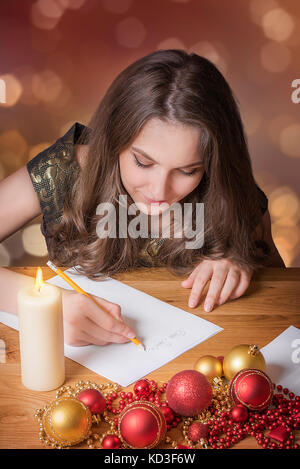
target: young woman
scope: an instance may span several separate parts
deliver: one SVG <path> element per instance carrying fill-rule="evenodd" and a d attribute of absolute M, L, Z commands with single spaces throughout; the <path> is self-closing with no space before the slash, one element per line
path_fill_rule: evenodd
<path fill-rule="evenodd" d="M 50 147 L 35 157 L 25 167 L 0 182 L 0 240 L 4 239 L 39 214 L 43 214 L 42 231 L 46 239 L 50 259 L 60 266 L 77 266 L 77 271 L 92 279 L 97 279 L 144 266 L 163 266 L 180 275 L 190 274 L 180 285 L 190 289 L 189 307 L 197 306 L 205 286 L 210 282 L 204 305 L 205 312 L 211 311 L 214 306 L 242 296 L 248 288 L 253 272 L 263 266 L 285 266 L 273 242 L 266 196 L 255 183 L 240 114 L 231 89 L 218 69 L 208 59 L 180 50 L 159 50 L 140 59 L 121 72 L 112 83 L 87 127 L 77 123 Z M 98 303 L 111 313 L 110 317 L 101 311 L 85 296 L 65 289 L 63 297 L 66 342 L 73 345 L 100 344 L 128 341 L 128 334 L 136 335 L 123 321 L 119 306 L 96 296 Z M 158 230 L 151 239 L 152 230 L 146 237 L 121 236 L 100 238 L 97 227 L 103 216 L 96 209 L 107 202 L 120 214 L 119 195 L 126 195 L 127 209 L 132 203 L 140 208 L 149 221 L 156 219 Z M 190 204 L 194 221 L 197 203 L 204 203 L 204 244 L 200 248 L 186 249 L 185 236 L 164 238 L 160 229 L 165 206 L 162 202 L 168 206 Z M 0 273 L 3 292 L 0 306 L 7 311 L 16 311 L 15 296 L 21 277 L 2 268 Z M 132 221 L 132 212 L 128 211 L 128 219 Z M 174 219 L 170 218 L 170 225 L 174 226 Z M 23 195 L 14 199 L 16 192 Z"/>

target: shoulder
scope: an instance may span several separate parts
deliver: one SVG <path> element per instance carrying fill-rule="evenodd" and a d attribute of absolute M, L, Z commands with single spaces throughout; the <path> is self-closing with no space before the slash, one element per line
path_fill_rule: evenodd
<path fill-rule="evenodd" d="M 34 188 L 38 196 L 43 214 L 46 221 L 52 221 L 57 219 L 61 214 L 64 198 L 74 179 L 78 174 L 82 157 L 80 156 L 78 161 L 76 152 L 77 142 L 81 139 L 82 133 L 89 129 L 77 121 L 64 135 L 56 140 L 54 144 L 42 151 L 26 164 L 26 166 Z"/>

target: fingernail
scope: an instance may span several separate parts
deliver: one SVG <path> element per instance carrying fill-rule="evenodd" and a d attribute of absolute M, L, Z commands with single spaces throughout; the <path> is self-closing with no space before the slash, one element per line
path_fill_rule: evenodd
<path fill-rule="evenodd" d="M 195 300 L 190 300 L 189 302 L 189 306 L 192 307 L 194 307 L 196 304 Z"/>
<path fill-rule="evenodd" d="M 206 312 L 210 312 L 212 309 L 212 305 L 208 304 L 205 304 L 204 307 L 204 309 Z"/>
<path fill-rule="evenodd" d="M 136 334 L 133 332 L 131 331 L 127 333 L 127 337 L 130 338 L 135 338 Z"/>

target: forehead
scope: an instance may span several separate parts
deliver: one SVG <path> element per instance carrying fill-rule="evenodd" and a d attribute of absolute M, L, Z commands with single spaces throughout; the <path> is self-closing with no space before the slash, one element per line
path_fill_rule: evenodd
<path fill-rule="evenodd" d="M 152 118 L 144 125 L 139 133 L 133 141 L 133 145 L 137 146 L 143 150 L 156 160 L 170 156 L 177 159 L 195 158 L 199 154 L 200 129 L 190 125 L 187 125 L 176 122 L 164 121 L 157 118 Z"/>

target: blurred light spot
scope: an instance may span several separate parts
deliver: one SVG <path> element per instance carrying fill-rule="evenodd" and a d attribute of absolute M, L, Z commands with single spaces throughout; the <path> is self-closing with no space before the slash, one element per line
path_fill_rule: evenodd
<path fill-rule="evenodd" d="M 283 153 L 287 154 L 288 156 L 295 157 L 300 157 L 300 144 L 299 146 L 300 138 L 300 124 L 296 123 L 285 128 L 281 131 L 279 139 L 280 147 Z"/>
<path fill-rule="evenodd" d="M 29 254 L 38 257 L 42 257 L 48 254 L 46 243 L 44 238 L 40 230 L 40 224 L 33 224 L 28 227 L 24 228 L 22 234 L 22 240 L 25 251 Z"/>
<path fill-rule="evenodd" d="M 262 65 L 267 71 L 277 73 L 283 72 L 288 66 L 291 60 L 291 54 L 290 50 L 286 47 L 277 43 L 269 42 L 262 47 L 260 56 Z"/>
<path fill-rule="evenodd" d="M 104 9 L 113 13 L 120 14 L 124 14 L 131 6 L 133 2 L 133 0 L 101 0 L 102 5 Z"/>
<path fill-rule="evenodd" d="M 39 104 L 39 100 L 33 95 L 32 88 L 33 75 L 35 73 L 32 67 L 26 65 L 18 68 L 15 71 L 18 76 L 18 80 L 19 79 L 23 90 L 21 95 L 20 98 L 20 102 L 27 105 L 31 106 Z"/>
<path fill-rule="evenodd" d="M 2 79 L 0 79 L 0 103 L 5 103 L 6 101 L 6 84 L 4 80 Z"/>
<path fill-rule="evenodd" d="M 51 143 L 47 142 L 44 142 L 30 147 L 28 154 L 28 161 L 29 161 L 39 154 L 41 152 L 51 146 Z"/>
<path fill-rule="evenodd" d="M 35 4 L 35 8 L 39 10 L 40 14 L 50 18 L 60 18 L 62 15 L 64 10 L 60 4 L 54 0 L 38 0 Z"/>
<path fill-rule="evenodd" d="M 270 213 L 271 217 L 274 217 L 274 223 L 280 218 L 286 218 L 295 219 L 295 225 L 299 217 L 299 213 L 300 205 L 299 200 L 297 196 L 292 189 L 287 186 L 281 186 L 274 190 L 269 196 L 269 205 Z"/>
<path fill-rule="evenodd" d="M 294 22 L 290 14 L 284 10 L 280 8 L 276 8 L 268 12 L 263 16 L 262 21 L 262 26 L 265 36 L 271 39 L 276 41 L 281 42 L 287 39 L 292 33 L 294 29 Z"/>
<path fill-rule="evenodd" d="M 56 27 L 60 20 L 61 16 L 57 17 L 53 17 L 45 16 L 41 11 L 39 6 L 39 2 L 32 4 L 30 15 L 32 23 L 34 26 L 41 29 L 50 30 L 54 29 Z"/>
<path fill-rule="evenodd" d="M 252 0 L 249 2 L 250 16 L 253 22 L 259 25 L 263 24 L 262 23 L 262 20 L 265 14 L 274 9 L 278 7 L 278 3 L 274 0 Z"/>
<path fill-rule="evenodd" d="M 225 57 L 226 57 L 227 53 L 223 45 L 219 43 L 212 43 L 204 41 L 201 41 L 191 46 L 188 50 L 189 53 L 195 53 L 206 58 L 212 62 L 222 73 L 226 73 L 227 69 L 227 65 Z"/>
<path fill-rule="evenodd" d="M 61 92 L 63 85 L 62 81 L 58 75 L 54 71 L 50 70 L 45 70 L 33 76 L 32 88 L 34 96 L 42 101 L 46 102 L 50 102 L 56 99 Z"/>
<path fill-rule="evenodd" d="M 60 92 L 54 100 L 49 103 L 51 106 L 54 112 L 58 115 L 65 115 L 68 110 L 68 105 L 72 103 L 72 99 L 73 95 L 71 91 L 67 86 L 63 85 Z"/>
<path fill-rule="evenodd" d="M 300 240 L 300 233 L 299 228 L 295 226 L 291 227 L 286 227 L 275 224 L 272 227 L 272 235 L 277 238 L 280 238 L 285 239 L 285 247 L 289 250 L 293 250 L 298 247 L 297 246 Z"/>
<path fill-rule="evenodd" d="M 255 109 L 249 110 L 251 109 L 248 109 L 243 118 L 245 130 L 246 130 L 247 135 L 252 135 L 256 133 L 259 128 L 262 121 L 262 117 Z"/>
<path fill-rule="evenodd" d="M 296 257 L 297 252 L 294 251 L 296 250 L 290 250 L 287 243 L 286 239 L 281 236 L 280 236 L 275 237 L 274 235 L 273 239 L 276 246 L 286 266 L 286 267 L 290 267 Z"/>
<path fill-rule="evenodd" d="M 184 49 L 186 48 L 183 42 L 179 39 L 175 37 L 169 37 L 171 38 L 166 38 L 166 39 L 158 43 L 157 47 L 158 51 L 160 49 Z"/>
<path fill-rule="evenodd" d="M 22 164 L 24 162 L 24 158 L 28 150 L 28 146 L 26 141 L 22 135 L 16 130 L 9 130 L 0 134 L 0 159 L 7 169 L 11 170 L 15 170 L 19 168 Z"/>
<path fill-rule="evenodd" d="M 134 17 L 129 17 L 119 22 L 116 27 L 116 37 L 119 44 L 126 47 L 130 48 L 134 48 L 138 47 L 142 44 L 145 39 L 146 35 L 146 30 L 142 22 L 138 19 Z"/>
<path fill-rule="evenodd" d="M 18 101 L 19 100 L 23 90 L 21 83 L 14 75 L 10 74 L 5 74 L 0 76 L 0 80 L 4 82 L 6 86 L 6 102 L 1 102 L 1 106 L 7 107 L 11 107 L 15 105 Z"/>
<path fill-rule="evenodd" d="M 269 138 L 273 143 L 278 144 L 281 131 L 285 128 L 294 123 L 294 120 L 292 116 L 283 114 L 283 115 L 278 116 L 273 119 L 270 121 L 267 129 Z"/>
<path fill-rule="evenodd" d="M 6 248 L 4 247 L 3 243 L 0 243 L 0 266 L 9 266 L 10 264 L 10 255 Z"/>
<path fill-rule="evenodd" d="M 0 160 L 0 181 L 6 177 L 5 172 L 5 170 Z"/>

